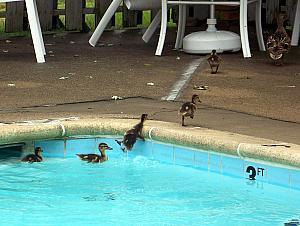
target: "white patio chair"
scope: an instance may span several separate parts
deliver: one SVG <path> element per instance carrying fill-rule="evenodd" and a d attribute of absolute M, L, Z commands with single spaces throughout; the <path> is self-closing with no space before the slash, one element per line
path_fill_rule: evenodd
<path fill-rule="evenodd" d="M 292 36 L 291 45 L 296 46 L 298 46 L 299 37 L 300 29 L 300 0 L 298 0 L 296 9 L 296 13 L 293 27 L 293 31 Z"/>
<path fill-rule="evenodd" d="M 36 0 L 24 0 L 26 5 L 27 13 L 33 42 L 36 58 L 37 62 L 40 63 L 44 63 L 45 59 L 44 55 L 46 55 L 46 53 L 42 35 L 40 24 L 37 7 L 36 2 Z M 22 0 L 0 0 L 0 3 L 14 2 L 19 1 L 24 1 Z"/>
<path fill-rule="evenodd" d="M 120 5 L 121 1 L 123 0 L 113 0 L 112 2 L 106 11 L 101 20 L 97 26 L 94 32 L 89 40 L 90 45 L 95 46 L 103 33 L 104 29 L 106 28 L 112 17 L 115 13 Z M 160 9 L 161 5 L 161 0 L 124 0 L 124 2 L 126 6 L 129 10 L 141 10 Z M 148 42 L 151 37 L 154 33 L 160 22 L 161 15 L 160 11 L 159 11 L 143 36 L 143 41 Z"/>
<path fill-rule="evenodd" d="M 261 0 L 249 0 L 217 1 L 219 0 L 214 1 L 202 0 L 203 1 L 193 0 L 188 1 L 182 0 L 161 0 L 162 4 L 162 12 L 160 36 L 155 55 L 161 56 L 162 52 L 166 34 L 167 28 L 167 11 L 168 5 L 180 5 L 179 12 L 179 16 L 178 27 L 177 38 L 175 46 L 177 49 L 182 47 L 182 42 L 184 35 L 186 16 L 186 5 L 221 5 L 236 6 L 240 6 L 240 34 L 243 54 L 245 58 L 247 57 L 251 57 L 251 55 L 248 37 L 247 18 L 247 8 L 248 4 L 252 3 L 256 3 L 256 32 L 260 51 L 265 51 L 265 47 L 263 39 L 261 21 Z"/>

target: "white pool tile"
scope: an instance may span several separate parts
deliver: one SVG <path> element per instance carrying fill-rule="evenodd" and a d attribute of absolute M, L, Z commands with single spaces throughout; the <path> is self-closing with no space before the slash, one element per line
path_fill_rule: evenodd
<path fill-rule="evenodd" d="M 194 163 L 195 167 L 207 170 L 208 168 L 208 163 L 209 157 L 208 153 L 209 152 L 201 151 L 196 150 L 195 153 L 195 161 Z"/>
<path fill-rule="evenodd" d="M 50 140 L 48 141 L 35 141 L 35 147 L 41 147 L 43 151 L 43 157 L 47 158 L 48 157 L 64 157 L 64 141 L 62 140 Z"/>
<path fill-rule="evenodd" d="M 190 166 L 194 166 L 195 158 L 194 152 L 195 151 L 191 150 L 181 147 L 174 146 L 174 156 L 175 164 L 182 165 Z"/>
<path fill-rule="evenodd" d="M 244 160 L 241 159 L 233 156 L 221 156 L 221 166 L 222 174 L 227 175 L 243 178 L 244 178 Z"/>
<path fill-rule="evenodd" d="M 172 145 L 163 145 L 159 143 L 153 143 L 153 158 L 155 159 L 169 163 L 174 163 L 174 146 Z"/>
<path fill-rule="evenodd" d="M 209 152 L 208 169 L 210 170 L 208 171 L 220 173 L 222 172 L 222 168 L 220 167 L 222 167 L 221 156 L 218 154 L 213 153 Z"/>

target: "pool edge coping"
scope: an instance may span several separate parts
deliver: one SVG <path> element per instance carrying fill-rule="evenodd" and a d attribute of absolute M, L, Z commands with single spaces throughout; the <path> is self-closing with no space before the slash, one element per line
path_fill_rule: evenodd
<path fill-rule="evenodd" d="M 168 122 L 149 120 L 144 125 L 143 133 L 146 138 L 164 142 L 172 143 L 205 150 L 212 150 L 216 152 L 237 156 L 245 159 L 249 158 L 291 166 L 300 168 L 300 145 L 245 135 L 230 132 L 214 130 L 200 127 L 183 127 L 179 124 Z M 0 145 L 47 139 L 62 139 L 68 137 L 86 135 L 112 135 L 121 136 L 139 120 L 134 119 L 97 118 L 99 119 L 78 119 L 56 120 L 44 122 L 26 123 L 19 123 L 0 126 Z M 290 146 L 289 148 L 282 146 L 264 146 L 262 145 L 284 144 Z"/>

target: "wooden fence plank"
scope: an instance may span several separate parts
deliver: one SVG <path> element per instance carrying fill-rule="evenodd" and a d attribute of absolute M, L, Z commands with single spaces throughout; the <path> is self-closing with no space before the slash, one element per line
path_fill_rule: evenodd
<path fill-rule="evenodd" d="M 123 6 L 123 27 L 136 27 L 137 25 L 137 23 L 138 11 L 134 10 L 128 10 L 126 6 Z"/>
<path fill-rule="evenodd" d="M 6 3 L 6 11 L 5 30 L 7 32 L 18 32 L 23 31 L 24 21 L 24 2 L 9 2 L 11 3 Z"/>
<path fill-rule="evenodd" d="M 66 23 L 66 30 L 72 30 L 83 31 L 85 19 L 85 14 L 95 14 L 95 24 L 98 24 L 100 20 L 113 0 L 95 0 L 95 8 L 86 8 L 85 0 L 65 0 L 65 9 L 57 9 L 57 4 L 59 0 L 38 0 L 37 2 L 41 25 L 44 30 L 50 30 L 56 27 L 59 15 L 65 15 Z M 295 7 L 297 0 L 263 0 L 263 21 L 267 24 L 276 24 L 276 17 L 279 12 L 284 12 L 288 15 L 288 19 L 291 24 L 293 23 L 295 12 Z M 7 32 L 19 32 L 28 28 L 27 24 L 26 11 L 24 11 L 24 2 L 11 2 L 6 4 L 6 12 L 0 12 L 0 17 L 6 17 L 5 30 Z M 123 27 L 135 27 L 142 22 L 142 12 L 130 10 L 129 11 L 124 4 L 119 7 L 118 12 L 123 12 L 123 20 L 122 18 Z M 172 16 L 176 21 L 176 14 L 173 10 Z M 156 11 L 152 11 L 152 19 Z M 110 27 L 113 23 L 114 19 L 112 21 L 108 26 Z"/>
<path fill-rule="evenodd" d="M 83 28 L 83 18 L 84 16 L 82 14 L 84 4 L 85 6 L 85 1 L 81 0 L 67 0 L 65 1 L 66 15 L 66 30 L 74 30 L 81 31 Z"/>
<path fill-rule="evenodd" d="M 266 1 L 266 22 L 267 24 L 271 24 L 275 23 L 276 25 L 276 16 L 278 16 L 274 14 L 277 14 L 279 11 L 279 0 L 273 0 L 271 1 Z"/>
<path fill-rule="evenodd" d="M 109 0 L 95 0 L 95 24 L 97 25 L 100 21 L 107 9 L 111 3 L 113 1 Z M 108 27 L 111 27 L 112 25 L 111 21 L 108 25 Z"/>
<path fill-rule="evenodd" d="M 41 26 L 43 30 L 52 30 L 53 20 L 54 1 L 55 0 L 40 0 L 38 1 L 37 2 L 37 6 L 39 14 L 40 22 Z"/>

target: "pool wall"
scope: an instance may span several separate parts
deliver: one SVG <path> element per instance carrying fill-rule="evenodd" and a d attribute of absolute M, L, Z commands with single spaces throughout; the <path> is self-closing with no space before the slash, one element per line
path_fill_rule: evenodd
<path fill-rule="evenodd" d="M 277 166 L 262 162 L 253 161 L 248 159 L 242 159 L 237 156 L 228 155 L 208 150 L 205 151 L 200 149 L 188 148 L 172 144 L 158 142 L 156 141 L 147 139 L 147 142 L 138 141 L 131 152 L 127 153 L 131 157 L 140 156 L 144 156 L 148 158 L 170 164 L 174 164 L 189 167 L 193 167 L 198 169 L 229 176 L 245 179 L 245 183 L 256 188 L 260 188 L 263 189 L 264 184 L 267 183 L 300 190 L 300 169 L 286 168 L 277 165 Z M 115 141 L 115 138 L 104 137 L 84 138 L 80 137 L 78 138 L 74 137 L 62 140 L 57 140 L 35 141 L 34 144 L 35 147 L 39 146 L 44 150 L 43 155 L 46 162 L 48 158 L 75 158 L 77 153 L 81 153 L 85 154 L 90 153 L 98 153 L 98 144 L 104 142 L 114 149 L 107 152 L 108 157 L 117 158 L 126 154 L 122 152 L 119 146 Z M 253 180 L 249 180 L 254 173 L 255 175 Z"/>
<path fill-rule="evenodd" d="M 158 141 L 177 144 L 199 149 L 210 150 L 238 157 L 244 159 L 256 159 L 276 163 L 293 166 L 300 168 L 300 145 L 284 143 L 290 147 L 280 146 L 262 146 L 278 144 L 281 142 L 265 139 L 227 132 L 211 130 L 206 128 L 194 127 L 183 127 L 178 124 L 166 122 L 147 120 L 143 130 L 145 137 Z M 60 120 L 41 122 L 19 123 L 20 124 L 0 125 L 0 144 L 9 144 L 23 142 L 28 142 L 26 147 L 32 147 L 31 141 L 53 139 L 61 139 L 68 137 L 86 135 L 113 135 L 122 136 L 123 133 L 139 121 L 135 119 L 126 119 L 103 118 L 99 119 Z"/>

